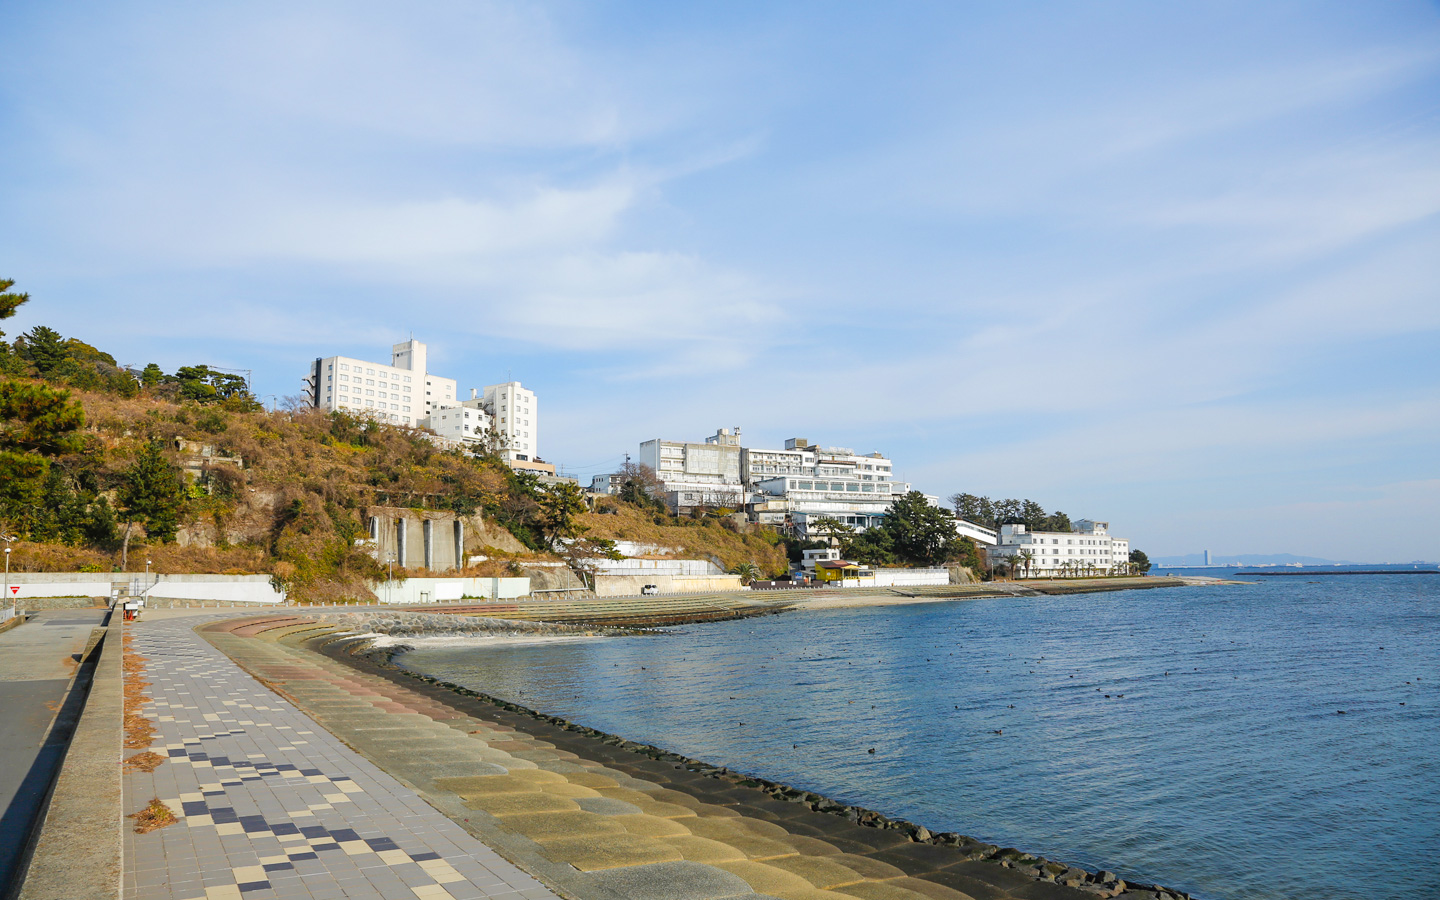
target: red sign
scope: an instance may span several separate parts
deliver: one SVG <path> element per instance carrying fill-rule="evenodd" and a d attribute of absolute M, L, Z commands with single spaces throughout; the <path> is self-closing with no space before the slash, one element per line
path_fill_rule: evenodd
<path fill-rule="evenodd" d="M 20 587 L 19 585 L 11 586 L 11 590 L 12 594 L 18 594 Z"/>

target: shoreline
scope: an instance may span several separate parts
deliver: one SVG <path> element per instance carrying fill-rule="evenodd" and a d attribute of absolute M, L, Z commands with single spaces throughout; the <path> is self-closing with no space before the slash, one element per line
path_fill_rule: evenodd
<path fill-rule="evenodd" d="M 378 647 L 369 636 L 300 613 L 267 617 L 239 617 L 201 625 L 198 632 L 243 632 L 245 639 L 282 644 L 333 661 L 363 677 L 375 677 L 461 715 L 490 721 L 570 759 L 658 783 L 665 793 L 683 792 L 705 804 L 719 804 L 768 828 L 785 827 L 812 848 L 828 841 L 842 848 L 848 858 L 859 852 L 880 862 L 908 881 L 920 880 L 973 897 L 1060 900 L 1102 897 L 1126 900 L 1193 900 L 1187 892 L 1150 883 L 1130 882 L 1110 871 L 1094 871 L 951 832 L 934 832 L 925 826 L 864 807 L 845 804 L 815 792 L 719 766 L 553 716 L 404 667 L 392 661 L 404 650 L 401 646 Z M 406 756 L 367 746 L 366 741 L 390 729 L 368 726 L 364 733 L 341 733 L 325 708 L 313 709 L 276 683 L 270 686 L 391 775 L 420 791 L 424 799 L 510 858 L 547 877 L 569 879 L 564 867 L 557 871 L 497 819 L 474 819 L 478 807 L 467 800 L 461 807 L 424 784 L 435 779 Z M 212 640 L 246 670 L 264 679 L 239 656 Z M 566 761 L 557 771 L 568 772 L 575 767 Z M 763 865 L 764 858 L 744 865 Z"/>
<path fill-rule="evenodd" d="M 885 831 L 900 831 L 914 843 L 952 848 L 969 861 L 991 862 L 1033 879 L 1038 884 L 1058 884 L 1087 891 L 1091 896 L 1163 900 L 1195 900 L 1189 893 L 1155 884 L 1127 881 L 1109 870 L 1092 871 L 1058 862 L 1011 847 L 1004 847 L 953 832 L 933 832 L 925 826 L 861 806 L 841 803 L 819 793 L 717 765 L 554 716 L 408 668 L 394 660 L 403 653 L 403 648 L 379 648 L 353 636 L 337 636 L 337 640 L 322 643 L 315 651 L 354 667 L 359 660 L 386 673 L 393 673 L 465 698 L 472 698 L 501 709 L 654 760 L 669 762 L 702 776 L 757 791 L 775 799 L 802 805 L 817 814 L 836 816 L 858 826 Z M 950 598 L 905 600 L 897 597 L 897 603 L 938 602 Z"/>

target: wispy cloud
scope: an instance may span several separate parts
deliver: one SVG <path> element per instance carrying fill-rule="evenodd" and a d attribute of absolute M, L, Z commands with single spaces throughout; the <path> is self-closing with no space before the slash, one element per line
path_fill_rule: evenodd
<path fill-rule="evenodd" d="M 1439 21 L 1420 8 L 1127 7 L 1102 13 L 1058 5 L 981 13 L 955 5 L 903 18 L 801 8 L 670 8 L 493 2 L 258 4 L 232 7 L 34 6 L 13 17 L 11 76 L 0 83 L 0 199 L 10 272 L 38 297 L 9 331 L 42 321 L 164 364 L 253 360 L 269 392 L 288 392 L 302 364 L 318 352 L 376 352 L 412 330 L 464 381 L 501 367 L 545 390 L 547 457 L 612 457 L 657 434 L 686 438 L 738 423 L 758 442 L 794 435 L 887 451 L 923 489 L 1026 493 L 1143 528 L 1154 552 L 1221 547 L 1222 513 L 1295 516 L 1284 534 L 1310 534 L 1297 504 L 1346 504 L 1415 482 L 1422 448 L 1435 448 L 1440 363 L 1417 347 L 1440 330 Z M 1403 489 L 1385 507 L 1407 521 Z M 1260 542 L 1264 522 L 1234 532 Z"/>

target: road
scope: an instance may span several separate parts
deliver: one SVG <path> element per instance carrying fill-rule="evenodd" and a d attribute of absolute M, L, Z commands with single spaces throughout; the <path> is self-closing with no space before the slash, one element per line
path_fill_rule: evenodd
<path fill-rule="evenodd" d="M 83 696 L 66 697 L 81 654 L 94 627 L 102 623 L 106 610 L 43 610 L 23 624 L 0 635 L 0 810 L 0 895 L 12 884 L 25 847 L 26 839 L 63 756 L 74 719 Z M 49 733 L 63 706 L 69 725 Z"/>

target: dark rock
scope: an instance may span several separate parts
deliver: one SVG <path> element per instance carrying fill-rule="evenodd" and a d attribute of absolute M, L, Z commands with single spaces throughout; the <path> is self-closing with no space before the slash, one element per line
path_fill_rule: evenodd
<path fill-rule="evenodd" d="M 1073 868 L 1069 868 L 1055 878 L 1056 882 L 1067 886 L 1074 887 L 1087 883 L 1089 879 L 1089 873 L 1081 869 Z"/>

